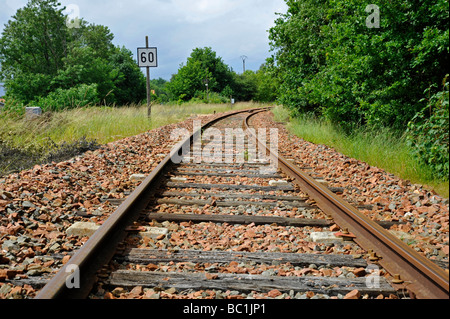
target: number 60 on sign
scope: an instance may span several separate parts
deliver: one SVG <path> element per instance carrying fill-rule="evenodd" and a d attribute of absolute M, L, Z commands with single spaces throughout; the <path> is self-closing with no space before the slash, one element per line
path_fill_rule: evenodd
<path fill-rule="evenodd" d="M 137 57 L 139 67 L 156 67 L 158 66 L 157 59 L 157 48 L 138 48 L 138 59 Z"/>

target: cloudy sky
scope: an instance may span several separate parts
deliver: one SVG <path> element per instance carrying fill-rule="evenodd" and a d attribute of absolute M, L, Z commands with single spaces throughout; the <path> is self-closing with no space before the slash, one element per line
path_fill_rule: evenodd
<path fill-rule="evenodd" d="M 113 44 L 126 47 L 136 53 L 138 47 L 145 46 L 145 35 L 150 37 L 150 46 L 158 47 L 158 68 L 151 69 L 151 78 L 161 77 L 170 81 L 171 74 L 177 73 L 179 65 L 185 61 L 195 47 L 211 47 L 230 66 L 238 73 L 242 72 L 243 65 L 240 57 L 244 55 L 248 57 L 246 64 L 246 69 L 257 70 L 266 58 L 270 56 L 268 35 L 267 30 L 273 25 L 278 13 L 285 13 L 287 8 L 284 0 L 111 0 L 107 1 L 91 0 L 58 0 L 61 4 L 67 8 L 67 13 L 72 16 L 77 15 L 91 23 L 108 26 L 115 37 Z M 0 32 L 2 32 L 5 24 L 15 13 L 18 9 L 26 5 L 27 0 L 0 0 Z"/>

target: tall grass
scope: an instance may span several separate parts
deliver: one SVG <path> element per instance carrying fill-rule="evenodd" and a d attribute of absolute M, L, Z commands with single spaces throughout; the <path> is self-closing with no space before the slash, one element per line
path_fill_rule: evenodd
<path fill-rule="evenodd" d="M 30 168 L 37 164 L 47 163 L 51 161 L 63 161 L 89 150 L 95 150 L 99 144 L 104 144 L 142 133 L 161 126 L 179 122 L 196 115 L 218 113 L 234 110 L 246 109 L 260 106 L 253 103 L 238 103 L 232 107 L 228 104 L 195 104 L 191 103 L 182 105 L 156 105 L 152 107 L 152 117 L 148 119 L 146 106 L 114 107 L 97 107 L 81 108 L 57 112 L 45 112 L 40 118 L 28 120 L 22 116 L 20 112 L 0 113 L 0 176 Z"/>
<path fill-rule="evenodd" d="M 98 107 L 80 108 L 66 111 L 45 113 L 41 118 L 30 121 L 23 118 L 0 116 L 0 139 L 15 147 L 23 147 L 44 145 L 46 141 L 50 140 L 57 144 L 63 142 L 72 142 L 84 137 L 88 139 L 94 139 L 101 145 L 127 137 L 136 135 L 168 124 L 180 122 L 194 115 L 218 113 L 255 107 L 259 105 L 252 103 L 237 103 L 232 108 L 230 104 L 162 105 L 156 105 L 152 107 L 152 115 L 150 120 L 147 116 L 147 106 L 115 107 Z"/>
<path fill-rule="evenodd" d="M 401 178 L 409 180 L 414 183 L 426 185 L 435 190 L 439 195 L 449 198 L 449 183 L 433 179 L 431 170 L 417 162 L 411 155 L 411 151 L 407 145 L 405 138 L 394 131 L 387 128 L 377 131 L 362 128 L 355 131 L 350 134 L 346 134 L 333 124 L 323 119 L 319 119 L 312 116 L 304 115 L 294 119 L 290 118 L 288 111 L 279 106 L 274 109 L 273 112 L 277 121 L 288 121 L 288 130 L 295 135 L 315 144 L 323 144 L 333 148 L 349 157 L 363 161 L 369 164 L 383 169 Z"/>

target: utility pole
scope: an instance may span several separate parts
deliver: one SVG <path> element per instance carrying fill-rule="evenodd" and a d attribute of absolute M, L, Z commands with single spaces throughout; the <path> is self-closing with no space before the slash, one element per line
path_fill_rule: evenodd
<path fill-rule="evenodd" d="M 248 57 L 244 55 L 242 56 L 241 57 L 242 61 L 243 59 L 243 72 L 244 74 L 246 70 L 245 67 L 245 62 L 247 58 L 248 60 Z"/>

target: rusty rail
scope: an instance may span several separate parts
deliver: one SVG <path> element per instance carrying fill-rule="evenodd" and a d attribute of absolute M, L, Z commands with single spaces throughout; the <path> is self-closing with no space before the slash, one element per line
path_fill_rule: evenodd
<path fill-rule="evenodd" d="M 377 262 L 391 274 L 399 274 L 404 283 L 398 286 L 411 292 L 416 298 L 427 299 L 449 299 L 449 275 L 444 270 L 428 259 L 419 254 L 393 235 L 387 231 L 339 197 L 335 195 L 324 186 L 316 181 L 297 167 L 291 164 L 281 156 L 266 148 L 267 154 L 279 163 L 279 168 L 290 177 L 296 181 L 302 190 L 315 200 L 318 206 L 327 214 L 343 229 L 347 228 L 355 236 L 354 241 L 367 251 L 373 250 L 379 258 Z M 249 127 L 249 119 L 257 113 L 253 113 L 246 118 L 244 128 L 251 134 Z M 261 147 L 266 146 L 254 136 Z"/>

